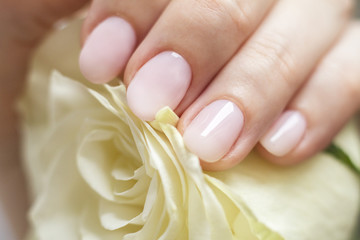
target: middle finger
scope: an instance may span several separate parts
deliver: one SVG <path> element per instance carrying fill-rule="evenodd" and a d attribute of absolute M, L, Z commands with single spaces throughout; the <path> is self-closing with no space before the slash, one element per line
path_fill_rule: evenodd
<path fill-rule="evenodd" d="M 161 16 L 131 58 L 125 72 L 125 83 L 129 84 L 128 91 L 128 103 L 133 112 L 144 120 L 152 120 L 158 110 L 165 106 L 175 109 L 184 97 L 182 109 L 191 103 L 199 94 L 226 62 L 230 59 L 245 40 L 255 29 L 275 0 L 259 0 L 255 1 L 243 0 L 210 1 L 206 0 L 172 0 Z"/>
<path fill-rule="evenodd" d="M 214 170 L 228 168 L 237 163 L 247 155 L 257 142 L 259 138 L 281 112 L 320 59 L 335 41 L 340 32 L 349 18 L 349 5 L 346 1 L 312 0 L 287 0 L 278 2 L 267 18 L 248 41 L 230 61 L 193 105 L 189 107 L 181 119 L 180 128 L 185 128 L 184 138 L 187 146 L 205 160 L 202 165 L 206 168 Z M 233 102 L 233 110 L 237 106 L 241 111 L 244 117 L 244 123 L 238 111 L 233 111 L 224 121 L 232 124 L 218 123 L 212 132 L 203 133 L 218 115 L 215 106 L 219 105 L 217 100 Z"/>

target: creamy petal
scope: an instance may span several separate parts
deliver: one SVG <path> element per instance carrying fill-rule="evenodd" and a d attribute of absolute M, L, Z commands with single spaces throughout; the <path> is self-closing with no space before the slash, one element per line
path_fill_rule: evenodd
<path fill-rule="evenodd" d="M 302 164 L 288 168 L 272 165 L 253 153 L 243 162 L 231 170 L 214 173 L 203 173 L 197 157 L 185 148 L 181 134 L 174 128 L 179 118 L 168 108 L 162 109 L 150 124 L 140 120 L 132 113 L 126 103 L 125 86 L 92 85 L 81 77 L 77 65 L 79 21 L 51 36 L 36 54 L 28 87 L 20 105 L 23 118 L 25 163 L 34 201 L 30 215 L 33 228 L 31 238 L 44 240 L 53 239 L 150 239 L 201 240 L 216 239 L 305 240 L 310 239 L 343 240 L 348 238 L 356 223 L 356 217 L 359 212 L 360 194 L 359 178 L 353 171 L 330 155 L 322 153 Z M 358 167 L 360 162 L 360 140 L 352 126 L 337 137 L 336 144 L 344 149 Z M 57 69 L 71 78 L 52 71 Z"/>

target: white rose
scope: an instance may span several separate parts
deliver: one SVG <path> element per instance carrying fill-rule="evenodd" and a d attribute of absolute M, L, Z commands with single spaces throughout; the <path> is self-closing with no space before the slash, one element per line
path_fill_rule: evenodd
<path fill-rule="evenodd" d="M 272 165 L 253 153 L 243 162 L 231 170 L 215 173 L 202 173 L 198 158 L 185 148 L 181 136 L 174 126 L 177 118 L 168 108 L 158 113 L 156 121 L 151 124 L 141 121 L 132 114 L 125 102 L 125 86 L 94 86 L 82 81 L 75 81 L 51 70 L 57 69 L 74 79 L 81 78 L 76 66 L 78 50 L 78 40 L 79 22 L 75 22 L 67 28 L 52 35 L 36 55 L 28 88 L 21 105 L 24 130 L 24 157 L 34 201 L 30 214 L 32 229 L 29 239 L 59 240 L 86 239 L 162 239 L 197 240 L 256 239 L 323 240 L 348 239 L 353 231 L 359 210 L 360 190 L 359 178 L 347 167 L 328 154 L 322 153 L 304 163 L 294 167 L 284 168 Z M 348 154 L 358 163 L 360 158 L 355 149 L 359 149 L 360 144 L 352 129 L 341 136 L 340 142 L 346 145 Z"/>

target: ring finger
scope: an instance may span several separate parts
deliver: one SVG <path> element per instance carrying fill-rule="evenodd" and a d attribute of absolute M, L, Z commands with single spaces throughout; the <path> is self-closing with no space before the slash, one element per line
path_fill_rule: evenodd
<path fill-rule="evenodd" d="M 198 154 L 203 161 L 203 167 L 210 170 L 216 170 L 228 168 L 236 164 L 247 155 L 271 124 L 282 111 L 317 63 L 334 42 L 347 21 L 349 16 L 349 5 L 344 1 L 333 1 L 289 0 L 287 1 L 279 1 L 261 26 L 235 56 L 219 74 L 206 90 L 184 114 L 181 120 L 179 128 L 185 129 L 184 138 L 189 149 Z M 225 109 L 228 115 L 221 119 L 217 117 L 224 114 Z"/>

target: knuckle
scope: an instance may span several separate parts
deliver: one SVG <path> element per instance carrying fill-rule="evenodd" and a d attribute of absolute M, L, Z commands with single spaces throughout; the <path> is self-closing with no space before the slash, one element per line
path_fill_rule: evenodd
<path fill-rule="evenodd" d="M 251 18 L 252 15 L 249 7 L 242 1 L 241 5 L 239 0 L 228 0 L 226 1 L 222 1 L 226 3 L 224 6 L 224 12 L 230 16 L 235 27 L 236 27 L 237 31 L 241 33 L 245 33 L 249 32 L 252 27 L 252 22 L 253 22 Z"/>
<path fill-rule="evenodd" d="M 350 16 L 355 8 L 355 1 L 353 0 L 341 0 L 340 2 L 343 4 L 342 11 L 345 15 Z"/>
<path fill-rule="evenodd" d="M 260 71 L 265 72 L 269 76 L 269 80 L 274 80 L 282 82 L 290 87 L 294 84 L 296 67 L 295 61 L 293 55 L 289 50 L 288 43 L 284 37 L 279 34 L 273 33 L 265 34 L 262 37 L 252 41 L 248 54 L 250 54 L 250 56 L 256 63 Z"/>
<path fill-rule="evenodd" d="M 210 12 L 214 14 L 221 19 L 225 19 L 227 26 L 229 26 L 233 29 L 239 34 L 243 35 L 247 35 L 250 31 L 252 27 L 252 22 L 250 8 L 244 3 L 239 3 L 244 1 L 234 0 L 203 0 L 202 2 L 204 7 Z M 222 21 L 222 27 L 224 26 Z"/>
<path fill-rule="evenodd" d="M 358 101 L 356 102 L 360 103 L 360 74 L 359 76 L 347 75 L 348 76 L 344 76 L 347 80 L 344 85 L 345 90 L 345 95 L 348 96 L 351 101 Z"/>
<path fill-rule="evenodd" d="M 343 16 L 347 18 L 351 15 L 355 7 L 355 1 L 353 0 L 333 0 L 333 2 L 335 6 L 338 10 L 341 16 Z"/>
<path fill-rule="evenodd" d="M 351 102 L 356 101 L 360 104 L 360 71 L 354 70 L 358 68 L 351 62 L 342 62 L 337 59 L 329 60 L 325 62 L 326 66 L 328 70 L 327 74 L 336 84 L 336 90 L 340 96 L 342 96 L 346 99 Z"/>

